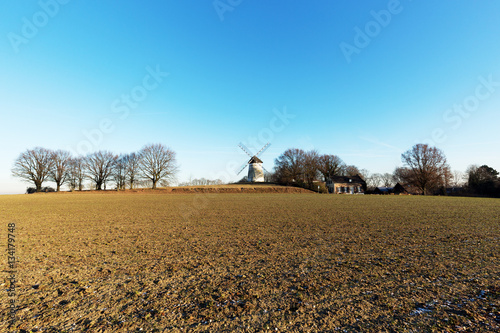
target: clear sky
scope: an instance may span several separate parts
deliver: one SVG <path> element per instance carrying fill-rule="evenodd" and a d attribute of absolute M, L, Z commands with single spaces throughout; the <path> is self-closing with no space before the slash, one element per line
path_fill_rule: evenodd
<path fill-rule="evenodd" d="M 163 143 L 175 150 L 180 167 L 179 181 L 204 177 L 237 180 L 235 172 L 248 158 L 237 146 L 242 141 L 256 153 L 268 140 L 272 146 L 261 156 L 267 169 L 272 169 L 275 158 L 288 148 L 316 149 L 321 153 L 338 154 L 345 162 L 373 172 L 391 172 L 401 164 L 401 154 L 417 142 L 428 142 L 443 149 L 453 170 L 465 171 L 469 164 L 487 164 L 500 171 L 499 127 L 500 118 L 500 3 L 496 1 L 351 1 L 343 0 L 294 1 L 288 0 L 152 1 L 41 0 L 41 1 L 0 1 L 0 193 L 22 193 L 28 185 L 12 178 L 10 170 L 16 157 L 23 151 L 36 146 L 72 150 L 75 154 L 101 150 L 123 153 L 136 151 L 148 143 Z"/>

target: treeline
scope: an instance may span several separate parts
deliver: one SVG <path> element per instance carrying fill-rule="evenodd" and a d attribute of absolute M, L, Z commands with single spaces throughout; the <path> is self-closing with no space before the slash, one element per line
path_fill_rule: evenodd
<path fill-rule="evenodd" d="M 225 183 L 220 179 L 218 179 L 212 180 L 204 178 L 199 178 L 201 179 L 190 179 L 189 181 L 180 183 L 179 182 L 178 186 L 205 186 L 218 185 L 222 185 Z"/>
<path fill-rule="evenodd" d="M 297 185 L 309 189 L 313 189 L 315 182 L 319 180 L 325 181 L 334 176 L 354 176 L 359 175 L 363 178 L 369 172 L 366 170 L 359 170 L 356 166 L 345 164 L 341 158 L 335 155 L 321 155 L 315 150 L 305 151 L 301 149 L 293 148 L 287 150 L 275 160 L 274 172 L 270 177 L 271 181 L 286 185 Z"/>
<path fill-rule="evenodd" d="M 144 146 L 139 152 L 118 155 L 108 151 L 99 151 L 83 156 L 72 156 L 70 152 L 62 150 L 52 150 L 40 147 L 29 149 L 19 155 L 12 169 L 12 175 L 26 181 L 34 184 L 33 192 L 50 191 L 50 187 L 43 187 L 44 182 L 51 181 L 56 184 L 56 191 L 60 191 L 62 185 L 67 184 L 71 190 L 83 190 L 85 181 L 90 181 L 91 187 L 97 190 L 106 189 L 107 183 L 113 183 L 116 189 L 120 189 L 150 186 L 154 189 L 159 184 L 164 185 L 173 180 L 178 170 L 175 152 L 161 144 L 152 144 Z"/>
<path fill-rule="evenodd" d="M 366 182 L 368 193 L 378 187 L 392 187 L 398 182 L 411 192 L 424 195 L 435 194 L 445 195 L 449 194 L 495 196 L 500 198 L 500 180 L 497 171 L 486 165 L 479 166 L 473 165 L 468 168 L 465 173 L 458 171 L 452 172 L 443 150 L 424 144 L 417 144 L 400 156 L 404 166 L 396 168 L 392 173 L 377 173 L 371 174 L 367 169 L 360 169 L 353 165 L 347 165 L 339 156 L 327 154 L 322 156 L 315 150 L 306 151 L 294 148 L 287 150 L 276 159 L 274 171 L 269 177 L 273 181 L 282 184 L 299 186 L 313 190 L 317 189 L 317 182 L 326 181 L 336 176 L 359 176 Z"/>
<path fill-rule="evenodd" d="M 471 194 L 490 196 L 496 197 L 500 197 L 500 183 L 499 172 L 492 168 L 486 165 L 479 166 L 475 165 L 471 165 L 468 169 L 466 173 L 467 180 L 466 187 L 467 192 Z"/>
<path fill-rule="evenodd" d="M 319 183 L 337 176 L 359 177 L 365 180 L 367 193 L 378 187 L 390 187 L 398 183 L 404 186 L 410 193 L 421 194 L 448 194 L 471 195 L 500 197 L 500 185 L 499 172 L 487 165 L 472 165 L 463 173 L 459 171 L 452 172 L 443 151 L 425 144 L 417 144 L 401 155 L 403 166 L 395 169 L 393 173 L 371 174 L 367 169 L 360 169 L 353 165 L 346 164 L 340 157 L 330 154 L 321 155 L 315 150 L 306 151 L 294 148 L 287 150 L 276 159 L 273 172 L 265 174 L 265 181 L 288 185 L 293 185 L 315 190 L 321 185 L 321 192 L 327 192 L 326 186 Z M 99 151 L 83 156 L 73 156 L 68 151 L 47 149 L 40 147 L 29 149 L 19 155 L 12 169 L 12 175 L 35 185 L 28 192 L 52 191 L 51 187 L 43 186 L 46 181 L 53 181 L 56 186 L 55 191 L 59 191 L 64 184 L 72 190 L 83 190 L 86 182 L 90 182 L 90 188 L 97 190 L 107 189 L 108 184 L 119 190 L 127 188 L 148 187 L 155 189 L 157 185 L 166 186 L 175 180 L 175 176 L 178 171 L 175 152 L 161 144 L 151 144 L 143 147 L 140 151 L 127 154 L 118 155 L 107 151 Z M 189 181 L 178 185 L 220 185 L 224 183 L 220 180 L 211 180 L 203 178 Z"/>

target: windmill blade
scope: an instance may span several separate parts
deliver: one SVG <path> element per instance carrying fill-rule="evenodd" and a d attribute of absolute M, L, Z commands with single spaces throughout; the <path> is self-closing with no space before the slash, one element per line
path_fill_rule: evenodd
<path fill-rule="evenodd" d="M 247 166 L 248 162 L 246 163 L 244 163 L 244 166 L 243 164 L 240 170 L 237 174 L 238 176 Z"/>
<path fill-rule="evenodd" d="M 244 170 L 249 163 L 250 163 L 251 159 L 250 160 L 244 163 L 240 168 L 240 171 L 236 174 L 238 175 Z"/>
<path fill-rule="evenodd" d="M 241 142 L 238 146 L 249 156 L 252 157 L 253 155 L 249 152 L 250 150 L 242 143 Z"/>
<path fill-rule="evenodd" d="M 268 150 L 266 149 L 270 146 L 270 142 L 269 142 L 254 156 L 258 156 L 266 150 Z"/>

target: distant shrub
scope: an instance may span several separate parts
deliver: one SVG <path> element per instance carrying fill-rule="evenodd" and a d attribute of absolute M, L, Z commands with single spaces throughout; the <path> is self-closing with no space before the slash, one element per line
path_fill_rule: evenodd
<path fill-rule="evenodd" d="M 328 193 L 328 188 L 327 188 L 325 183 L 321 182 L 316 182 L 311 185 L 313 186 L 307 186 L 307 184 L 302 184 L 301 188 L 302 187 L 308 189 L 315 192 L 320 192 L 318 193 L 324 194 Z"/>
<path fill-rule="evenodd" d="M 27 195 L 28 194 L 36 193 L 36 188 L 34 187 L 28 187 L 26 191 Z"/>
<path fill-rule="evenodd" d="M 46 193 L 51 192 L 55 192 L 55 189 L 51 187 L 47 186 L 48 187 L 43 187 L 41 188 L 41 192 L 45 192 Z M 28 187 L 26 191 L 27 194 L 32 194 L 37 192 L 35 187 Z"/>
<path fill-rule="evenodd" d="M 323 194 L 328 194 L 328 189 L 325 183 L 321 183 L 319 184 L 320 188 L 319 192 Z"/>

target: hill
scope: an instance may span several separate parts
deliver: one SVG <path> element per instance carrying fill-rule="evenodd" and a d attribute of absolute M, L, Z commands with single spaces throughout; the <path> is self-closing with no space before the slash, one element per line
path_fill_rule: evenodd
<path fill-rule="evenodd" d="M 125 194 L 187 194 L 210 193 L 293 193 L 315 193 L 315 192 L 302 188 L 290 186 L 283 186 L 275 184 L 265 183 L 260 184 L 237 184 L 197 186 L 166 187 L 154 189 L 147 188 L 129 189 L 117 191 L 115 190 L 106 190 L 98 191 L 90 190 L 69 192 L 67 191 L 57 193 L 60 194 L 73 194 L 78 193 L 95 194 L 99 193 L 106 194 L 114 194 L 118 193 Z"/>

